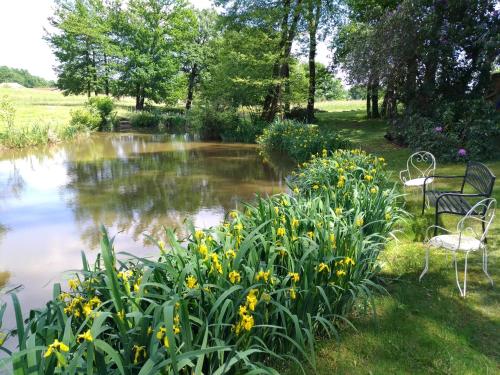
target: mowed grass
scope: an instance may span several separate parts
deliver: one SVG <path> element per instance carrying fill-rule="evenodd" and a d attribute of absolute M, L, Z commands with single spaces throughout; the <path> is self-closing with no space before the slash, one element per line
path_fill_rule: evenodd
<path fill-rule="evenodd" d="M 71 111 L 84 106 L 88 98 L 82 95 L 76 96 L 75 95 L 65 96 L 59 90 L 44 88 L 39 89 L 35 88 L 0 88 L 0 98 L 6 96 L 16 109 L 14 123 L 15 126 L 30 126 L 44 124 L 48 124 L 52 126 L 63 126 L 69 123 L 71 116 Z M 133 100 L 129 98 L 125 98 L 119 101 L 118 99 L 116 108 L 119 116 L 124 115 L 133 108 Z"/>
<path fill-rule="evenodd" d="M 433 210 L 429 209 L 424 217 L 420 216 L 421 198 L 418 191 L 413 191 L 407 198 L 407 209 L 413 216 L 401 225 L 401 230 L 383 253 L 380 259 L 383 265 L 382 279 L 388 293 L 378 295 L 374 301 L 376 314 L 361 307 L 351 319 L 357 329 L 344 328 L 339 340 L 328 339 L 318 340 L 318 374 L 500 374 L 500 293 L 498 287 L 500 283 L 500 213 L 498 209 L 496 220 L 488 238 L 489 255 L 489 272 L 495 284 L 492 288 L 481 270 L 481 254 L 472 254 L 469 259 L 467 298 L 460 297 L 455 281 L 455 275 L 451 256 L 439 251 L 431 253 L 429 272 L 420 283 L 418 278 L 423 268 L 424 250 L 421 239 L 422 231 L 433 222 Z M 329 110 L 317 114 L 319 126 L 333 128 L 353 140 L 363 149 L 385 157 L 396 183 L 400 169 L 404 168 L 410 150 L 392 145 L 383 138 L 387 128 L 385 121 L 364 119 L 364 102 L 360 101 L 318 103 L 319 109 Z M 464 174 L 465 164 L 443 164 L 438 161 L 437 174 Z M 500 161 L 487 161 L 488 165 L 496 176 L 500 176 Z M 457 218 L 445 217 L 443 223 L 449 230 L 456 227 Z M 495 184 L 494 197 L 500 201 L 499 183 Z M 283 372 L 290 374 L 300 373 L 293 367 Z M 459 269 L 463 271 L 464 259 L 463 255 L 459 259 Z"/>

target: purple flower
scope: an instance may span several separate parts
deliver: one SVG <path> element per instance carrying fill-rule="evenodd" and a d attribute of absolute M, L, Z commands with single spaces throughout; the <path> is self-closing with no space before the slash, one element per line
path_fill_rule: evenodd
<path fill-rule="evenodd" d="M 439 126 L 437 127 L 435 127 L 434 130 L 439 133 L 441 133 L 443 131 L 443 127 Z"/>
<path fill-rule="evenodd" d="M 462 148 L 458 150 L 458 155 L 462 157 L 466 156 L 467 155 L 467 151 L 464 149 Z"/>

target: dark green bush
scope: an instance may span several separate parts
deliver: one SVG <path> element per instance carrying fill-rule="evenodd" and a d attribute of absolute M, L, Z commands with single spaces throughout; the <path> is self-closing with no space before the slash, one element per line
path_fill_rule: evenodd
<path fill-rule="evenodd" d="M 453 103 L 445 103 L 437 105 L 434 115 L 425 116 L 415 113 L 408 113 L 392 121 L 392 135 L 395 140 L 406 145 L 415 150 L 426 150 L 431 152 L 442 161 L 452 161 L 473 159 L 478 160 L 484 160 L 497 157 L 500 150 L 498 146 L 500 131 L 500 115 L 491 104 L 481 99 L 476 100 L 465 100 Z"/>
<path fill-rule="evenodd" d="M 137 128 L 154 128 L 158 126 L 161 122 L 162 118 L 161 114 L 155 112 L 143 111 L 137 111 L 131 115 L 130 120 L 132 127 Z"/>
<path fill-rule="evenodd" d="M 263 130 L 267 126 L 267 122 L 263 121 L 253 114 L 241 114 L 235 109 L 228 109 L 220 110 L 213 106 L 204 106 L 196 109 L 192 109 L 189 114 L 189 125 L 190 131 L 198 133 L 203 139 L 214 140 L 220 140 L 230 142 L 234 142 L 255 143 L 258 136 L 262 134 Z"/>
<path fill-rule="evenodd" d="M 263 152 L 267 155 L 277 152 L 287 154 L 294 162 L 303 162 L 309 159 L 311 155 L 321 153 L 323 150 L 332 151 L 339 149 L 351 148 L 351 142 L 330 131 L 321 131 L 317 125 L 309 125 L 293 120 L 277 120 L 264 130 L 262 135 L 258 138 L 258 142 L 261 147 Z"/>

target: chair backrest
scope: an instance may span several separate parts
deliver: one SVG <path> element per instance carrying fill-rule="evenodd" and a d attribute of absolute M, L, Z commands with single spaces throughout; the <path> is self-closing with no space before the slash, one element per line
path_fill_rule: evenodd
<path fill-rule="evenodd" d="M 408 158 L 407 163 L 407 169 L 410 179 L 422 177 L 426 177 L 434 173 L 436 167 L 436 163 L 435 158 L 433 154 L 427 151 L 419 151 L 414 153 Z"/>
<path fill-rule="evenodd" d="M 495 176 L 486 165 L 478 162 L 473 162 L 468 162 L 462 187 L 462 192 L 466 184 L 470 185 L 474 189 L 480 194 L 489 197 L 491 195 L 496 177 Z"/>
<path fill-rule="evenodd" d="M 469 211 L 459 222 L 457 226 L 457 231 L 461 233 L 469 231 L 478 239 L 482 242 L 484 241 L 487 235 L 489 229 L 494 219 L 496 211 L 496 207 L 497 201 L 493 198 L 486 198 L 476 203 Z M 468 221 L 474 221 L 482 225 L 482 233 L 483 234 L 479 235 L 472 226 L 466 226 Z M 481 216 L 477 216 L 479 212 Z"/>

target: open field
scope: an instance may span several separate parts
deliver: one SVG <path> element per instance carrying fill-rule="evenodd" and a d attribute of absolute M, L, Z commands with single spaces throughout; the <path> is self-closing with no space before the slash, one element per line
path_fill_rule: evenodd
<path fill-rule="evenodd" d="M 70 112 L 75 109 L 84 105 L 87 100 L 87 96 L 64 96 L 60 91 L 52 89 L 20 88 L 0 88 L 0 97 L 7 96 L 14 106 L 16 110 L 14 122 L 16 126 L 30 126 L 41 123 L 46 124 L 50 124 L 55 126 L 67 124 L 70 119 Z M 132 108 L 133 104 L 133 100 L 127 98 L 117 102 L 117 107 L 118 115 L 122 115 Z"/>
<path fill-rule="evenodd" d="M 451 257 L 439 252 L 431 254 L 429 272 L 420 284 L 417 280 L 423 268 L 424 250 L 420 239 L 415 239 L 415 232 L 431 224 L 433 219 L 432 210 L 421 220 L 417 198 L 418 193 L 414 193 L 415 199 L 411 199 L 408 209 L 416 219 L 409 219 L 397 236 L 399 241 L 393 241 L 383 254 L 383 276 L 388 294 L 375 297 L 376 315 L 370 311 L 351 317 L 358 331 L 346 327 L 339 340 L 320 340 L 318 346 L 318 374 L 492 374 L 500 372 L 500 293 L 498 287 L 500 280 L 500 213 L 497 208 L 497 217 L 488 239 L 489 251 L 489 272 L 496 284 L 492 288 L 481 270 L 481 254 L 473 254 L 470 258 L 466 299 L 460 297 L 455 281 L 455 276 Z M 359 144 L 361 148 L 385 157 L 396 182 L 399 170 L 403 169 L 410 151 L 390 144 L 383 137 L 387 127 L 383 120 L 364 120 L 363 102 L 319 103 L 318 107 L 330 112 L 317 114 L 320 126 L 332 127 Z M 441 165 L 438 159 L 437 174 L 464 174 L 465 164 L 451 164 Z M 488 161 L 487 165 L 491 168 L 496 176 L 500 176 L 500 161 Z M 500 185 L 497 181 L 494 191 L 495 198 L 500 201 Z M 448 218 L 444 223 L 446 227 L 452 229 L 456 220 Z M 463 256 L 458 264 L 463 268 Z M 300 373 L 291 370 L 286 373 Z"/>

